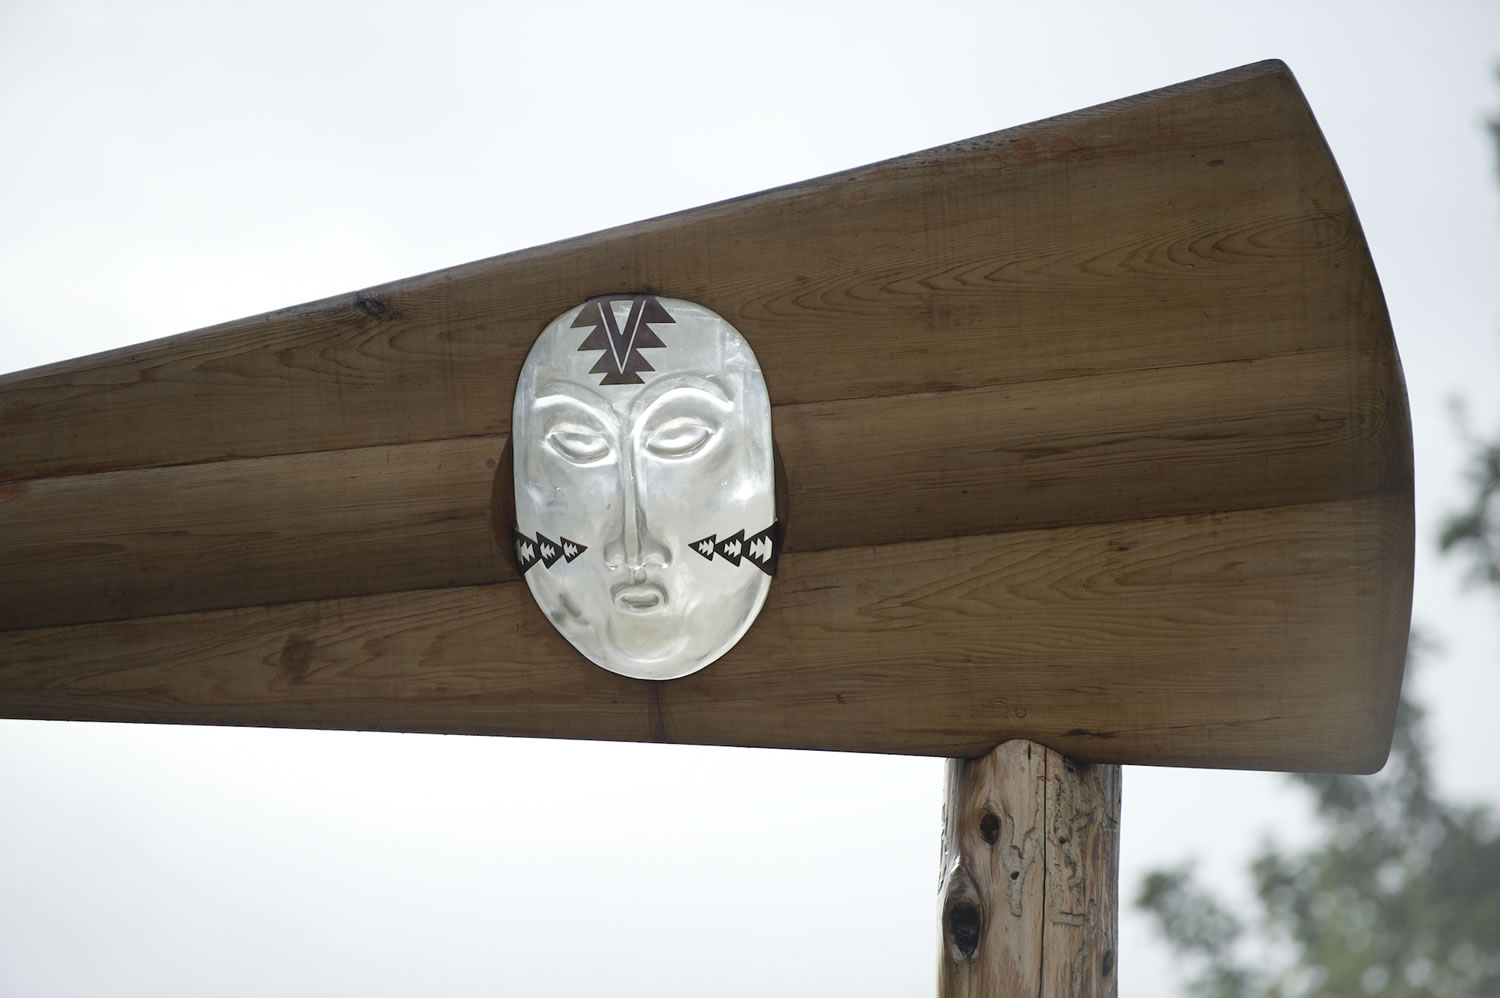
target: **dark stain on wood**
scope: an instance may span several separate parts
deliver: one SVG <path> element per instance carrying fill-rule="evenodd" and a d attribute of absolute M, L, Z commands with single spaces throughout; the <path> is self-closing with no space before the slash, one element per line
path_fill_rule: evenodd
<path fill-rule="evenodd" d="M 280 655 L 279 666 L 295 682 L 299 682 L 306 678 L 309 671 L 315 648 L 315 641 L 293 635 L 287 638 Z"/>
<path fill-rule="evenodd" d="M 649 736 L 652 741 L 659 743 L 666 743 L 671 742 L 667 734 L 661 698 L 661 687 L 659 683 L 653 682 L 650 687 L 650 695 L 648 703 L 648 718 Z"/>
<path fill-rule="evenodd" d="M 82 463 L 63 465 L 47 468 L 23 470 L 14 473 L 12 469 L 0 469 L 0 481 L 16 481 L 30 479 L 37 480 L 59 478 L 81 475 L 105 474 L 127 470 L 135 470 L 138 466 L 132 459 L 123 461 Z M 166 466 L 169 462 L 157 456 L 145 459 L 145 467 Z M 235 455 L 223 455 L 209 460 L 222 460 L 233 459 Z"/>
<path fill-rule="evenodd" d="M 354 307 L 359 311 L 370 318 L 381 321 L 389 321 L 397 316 L 387 303 L 375 296 L 361 293 L 355 296 Z"/>

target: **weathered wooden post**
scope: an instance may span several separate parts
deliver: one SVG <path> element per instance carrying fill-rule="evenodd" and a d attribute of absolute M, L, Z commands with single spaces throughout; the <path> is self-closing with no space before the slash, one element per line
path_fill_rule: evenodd
<path fill-rule="evenodd" d="M 1094 996 L 1115 994 L 1120 798 L 1120 766 L 1080 764 L 1031 741 L 1012 739 L 978 760 L 949 760 L 942 855 L 939 996 L 1023 995 Z"/>
<path fill-rule="evenodd" d="M 1371 772 L 1387 755 L 1409 624 L 1412 569 L 1411 443 L 1402 376 L 1373 264 L 1334 162 L 1290 72 L 1274 61 L 778 190 L 0 379 L 0 716 L 393 730 L 932 754 L 953 758 L 943 853 L 941 993 L 1105 995 L 1114 990 L 1119 763 Z M 663 682 L 596 668 L 610 653 L 553 626 L 574 604 L 540 610 L 521 575 L 565 570 L 584 547 L 640 572 L 617 596 L 623 612 L 649 614 L 675 597 L 664 573 L 673 560 L 770 571 L 774 536 L 763 522 L 727 524 L 690 551 L 647 538 L 637 495 L 620 550 L 520 523 L 512 557 L 512 403 L 523 362 L 542 329 L 566 314 L 615 383 L 642 372 L 633 331 L 656 299 L 696 303 L 743 334 L 763 369 L 779 466 L 780 567 L 755 624 L 709 667 Z M 557 441 L 579 467 L 593 467 L 623 431 L 585 392 Z M 713 420 L 685 416 L 661 430 L 665 457 L 691 456 Z M 703 383 L 704 406 L 733 407 L 734 397 Z"/>

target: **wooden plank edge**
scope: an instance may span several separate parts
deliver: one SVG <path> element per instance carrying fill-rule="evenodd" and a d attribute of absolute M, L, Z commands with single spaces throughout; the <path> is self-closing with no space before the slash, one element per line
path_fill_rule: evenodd
<path fill-rule="evenodd" d="M 784 463 L 786 551 L 799 552 L 1357 498 L 1410 487 L 1410 457 L 1398 454 L 1408 434 L 1398 362 L 1342 350 L 1244 363 L 1227 363 L 855 402 L 777 407 L 773 417 Z M 505 581 L 516 578 L 507 550 L 509 466 L 499 467 L 508 439 L 498 436 L 81 475 L 0 485 L 0 559 L 11 571 L 0 583 L 0 630 Z"/>
<path fill-rule="evenodd" d="M 545 256 L 564 258 L 595 241 L 615 241 L 667 229 L 704 212 L 723 214 L 753 202 L 777 203 L 797 200 L 808 187 L 853 183 L 867 178 L 872 171 L 884 171 L 966 151 L 976 144 L 1014 131 L 1066 124 L 1074 120 L 1126 110 L 1145 102 L 1193 94 L 1266 77 L 1282 77 L 1301 94 L 1289 67 L 1280 59 L 1268 59 L 1036 120 L 894 157 L 741 195 L 705 205 L 688 208 L 412 276 L 351 292 L 346 292 L 216 324 L 0 375 L 0 391 L 18 382 L 36 380 L 117 363 L 132 364 L 145 353 L 180 352 L 197 342 L 245 327 L 344 309 L 406 290 L 437 290 L 448 283 L 486 275 L 497 266 L 515 259 Z M 1038 155 L 1049 156 L 1045 144 Z"/>
<path fill-rule="evenodd" d="M 1375 726 L 1388 734 L 1363 746 L 1352 766 L 1355 773 L 1371 774 L 1383 768 L 1389 756 L 1410 642 L 1410 630 L 1414 592 L 1415 552 L 1415 467 L 1413 434 L 1409 401 L 1402 365 L 1383 296 L 1372 263 L 1367 273 L 1371 286 L 1365 290 L 1378 304 L 1383 323 L 1376 340 L 1386 379 L 1383 396 L 1388 410 L 1383 421 L 1393 431 L 1386 436 L 1387 453 L 1383 463 L 1389 474 L 1387 489 L 1396 500 L 1396 528 L 1391 535 L 1387 558 L 1391 584 L 1381 588 L 1383 631 L 1376 639 L 1383 658 L 1371 681 L 1378 690 L 1377 701 L 1384 708 Z"/>
<path fill-rule="evenodd" d="M 747 196 L 426 274 L 374 288 L 299 306 L 17 374 L 0 377 L 0 397 L 23 382 L 44 382 L 84 371 L 99 379 L 100 390 L 129 375 L 127 368 L 153 357 L 153 363 L 182 360 L 201 342 L 238 333 L 250 334 L 269 325 L 340 315 L 378 324 L 392 321 L 391 295 L 440 294 L 446 285 L 487 279 L 513 267 L 533 271 L 566 255 L 589 251 L 605 243 L 626 245 L 691 220 L 708 224 L 751 203 L 771 208 L 807 195 L 808 191 L 870 181 L 942 158 L 972 155 L 975 148 L 1002 148 L 1015 139 L 1002 137 L 1024 130 L 1039 131 L 1039 149 L 1027 154 L 1035 161 L 1088 159 L 1079 148 L 1066 142 L 1054 149 L 1046 140 L 1049 129 L 1065 131 L 1100 117 L 1140 110 L 1140 106 L 1244 84 L 1257 79 L 1274 79 L 1295 98 L 1303 123 L 1298 127 L 1316 129 L 1295 82 L 1281 62 L 1267 61 L 999 132 Z M 21 477 L 50 473 L 114 470 L 126 467 L 183 463 L 172 453 L 143 453 L 132 456 L 95 454 L 92 458 L 24 470 Z M 241 439 L 210 455 L 209 459 L 318 450 L 322 448 L 285 449 L 272 433 L 265 442 L 252 445 Z M 21 425 L 32 417 L 25 397 L 7 403 L 0 420 Z M 363 442 L 358 445 L 404 442 L 469 434 L 443 434 Z M 112 373 L 101 369 L 112 363 L 122 368 Z M 0 468 L 0 477 L 18 475 Z M 608 290 L 598 286 L 586 294 Z"/>
<path fill-rule="evenodd" d="M 555 633 L 519 583 L 220 611 L 0 634 L 0 717 L 384 730 L 742 745 L 974 757 L 1006 738 L 1024 737 L 1089 762 L 1340 771 L 1368 769 L 1390 744 L 1388 695 L 1397 687 L 1410 603 L 1410 502 L 1400 497 L 1221 515 L 889 546 L 865 551 L 788 555 L 762 620 L 726 658 L 696 675 L 662 685 L 628 680 L 588 664 Z M 1239 672 L 1262 660 L 1243 646 L 1280 640 L 1286 654 L 1351 656 L 1332 680 L 1298 661 L 1272 670 L 1299 690 L 1274 692 Z M 1300 560 L 1293 575 L 1259 578 L 1244 558 L 1270 544 Z M 1123 718 L 1118 726 L 1077 727 L 1047 703 L 1060 699 L 1069 711 Z M 1153 606 L 1190 597 L 1202 603 L 1155 622 L 1142 618 Z M 1027 595 L 1060 587 L 1066 606 L 1047 609 Z M 1217 716 L 1182 717 L 1183 704 L 1215 700 Z M 932 655 L 920 687 L 910 688 L 912 655 Z M 1380 618 L 1353 638 L 1337 628 L 1359 628 L 1353 604 Z M 1272 606 L 1267 580 L 1291 581 Z M 1009 665 L 996 659 L 996 642 L 1011 642 Z"/>

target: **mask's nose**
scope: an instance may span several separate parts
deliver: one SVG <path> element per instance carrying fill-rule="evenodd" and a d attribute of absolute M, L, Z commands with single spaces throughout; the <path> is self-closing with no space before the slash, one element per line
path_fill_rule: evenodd
<path fill-rule="evenodd" d="M 621 464 L 622 505 L 620 519 L 611 539 L 605 544 L 603 554 L 606 565 L 611 569 L 627 569 L 634 573 L 649 567 L 665 568 L 671 564 L 670 548 L 652 533 L 649 527 L 643 485 L 636 475 L 636 464 L 630 455 Z"/>
<path fill-rule="evenodd" d="M 603 554 L 606 565 L 611 569 L 628 569 L 634 572 L 650 567 L 665 568 L 671 563 L 670 549 L 651 533 L 643 516 L 627 511 L 613 538 L 604 545 Z"/>

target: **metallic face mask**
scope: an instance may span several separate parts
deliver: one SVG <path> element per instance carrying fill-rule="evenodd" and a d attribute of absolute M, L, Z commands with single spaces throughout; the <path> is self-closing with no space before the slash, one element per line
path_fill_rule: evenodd
<path fill-rule="evenodd" d="M 592 662 L 634 679 L 673 679 L 693 673 L 719 658 L 742 637 L 764 604 L 779 550 L 769 398 L 757 360 L 745 340 L 726 320 L 699 304 L 645 294 L 598 297 L 561 315 L 544 329 L 521 370 L 513 411 L 516 559 L 536 601 L 562 635 Z"/>

